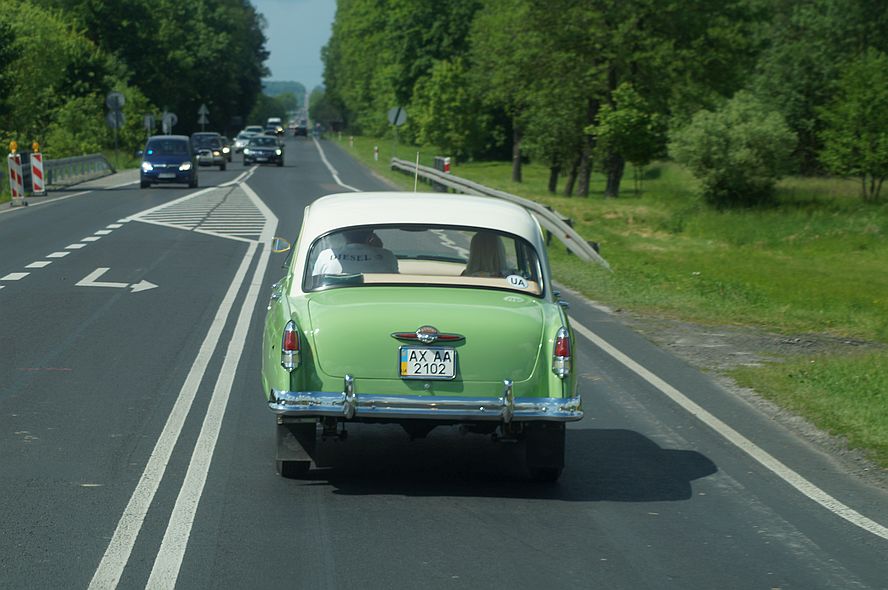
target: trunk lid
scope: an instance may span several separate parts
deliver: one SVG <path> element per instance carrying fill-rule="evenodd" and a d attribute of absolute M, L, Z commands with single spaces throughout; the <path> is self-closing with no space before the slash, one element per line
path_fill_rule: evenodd
<path fill-rule="evenodd" d="M 335 289 L 311 295 L 309 307 L 313 353 L 321 371 L 332 377 L 341 377 L 347 373 L 359 379 L 399 379 L 399 347 L 404 346 L 452 346 L 457 353 L 455 382 L 500 382 L 504 379 L 523 382 L 532 376 L 540 354 L 543 329 L 543 315 L 539 300 L 518 294 L 494 290 L 417 287 L 356 287 Z M 466 339 L 453 343 L 437 342 L 433 344 L 401 341 L 391 336 L 397 332 L 413 332 L 426 324 L 435 327 L 440 333 L 459 334 Z"/>

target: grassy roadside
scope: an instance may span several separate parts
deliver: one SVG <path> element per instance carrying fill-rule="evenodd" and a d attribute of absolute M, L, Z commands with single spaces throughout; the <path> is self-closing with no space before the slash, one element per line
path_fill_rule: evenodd
<path fill-rule="evenodd" d="M 861 204 L 855 181 L 790 178 L 780 183 L 775 208 L 717 212 L 703 205 L 695 195 L 695 181 L 680 167 L 667 163 L 649 166 L 637 191 L 633 180 L 634 170 L 628 169 L 619 199 L 563 197 L 546 193 L 547 169 L 532 164 L 524 168 L 524 183 L 511 183 L 508 162 L 458 163 L 451 168 L 454 174 L 546 204 L 571 217 L 577 230 L 588 239 L 598 241 L 615 272 L 611 273 L 567 255 L 564 249 L 553 245 L 550 255 L 557 280 L 599 302 L 637 312 L 708 324 L 753 326 L 788 334 L 824 334 L 888 345 L 888 207 Z M 792 359 L 758 368 L 746 367 L 730 374 L 741 384 L 802 415 L 822 429 L 846 438 L 850 447 L 865 449 L 876 462 L 888 469 L 888 351 L 863 347 L 864 352 Z M 339 144 L 372 169 L 410 191 L 414 179 L 387 169 L 391 155 L 414 161 L 418 150 L 385 140 L 356 137 L 352 147 L 344 136 Z M 602 195 L 604 178 L 593 177 L 592 195 Z M 420 162 L 431 166 L 434 150 L 421 149 Z M 379 145 L 380 161 L 373 161 L 373 145 Z"/>

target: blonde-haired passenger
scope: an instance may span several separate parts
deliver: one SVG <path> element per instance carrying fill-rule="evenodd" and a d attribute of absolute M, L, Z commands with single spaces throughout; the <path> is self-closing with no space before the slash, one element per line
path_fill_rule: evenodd
<path fill-rule="evenodd" d="M 470 242 L 469 255 L 465 270 L 460 274 L 464 276 L 477 277 L 492 277 L 499 278 L 506 275 L 506 261 L 505 250 L 502 243 L 497 234 L 490 232 L 479 232 L 474 235 Z"/>

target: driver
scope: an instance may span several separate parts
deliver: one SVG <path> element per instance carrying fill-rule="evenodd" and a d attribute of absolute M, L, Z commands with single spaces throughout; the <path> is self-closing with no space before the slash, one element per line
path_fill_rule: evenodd
<path fill-rule="evenodd" d="M 344 231 L 345 244 L 339 249 L 328 248 L 320 252 L 313 268 L 312 275 L 372 273 L 398 273 L 398 261 L 392 252 L 382 247 L 382 243 L 378 236 L 370 229 L 363 228 Z"/>

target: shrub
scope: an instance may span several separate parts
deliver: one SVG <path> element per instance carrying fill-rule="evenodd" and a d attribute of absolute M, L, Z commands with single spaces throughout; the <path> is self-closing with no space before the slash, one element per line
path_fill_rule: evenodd
<path fill-rule="evenodd" d="M 779 113 L 769 110 L 749 92 L 741 91 L 715 112 L 705 111 L 697 112 L 686 126 L 673 132 L 669 146 L 670 155 L 677 161 L 687 166 L 701 182 L 705 201 L 717 207 L 751 206 L 767 203 L 772 199 L 775 184 L 787 167 L 796 137 Z"/>

